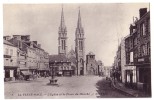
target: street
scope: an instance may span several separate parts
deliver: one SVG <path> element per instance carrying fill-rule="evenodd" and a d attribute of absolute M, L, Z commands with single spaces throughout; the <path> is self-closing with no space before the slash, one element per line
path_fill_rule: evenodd
<path fill-rule="evenodd" d="M 74 76 L 70 77 L 57 77 L 58 81 L 58 86 L 55 86 L 47 85 L 49 82 L 50 77 L 46 78 L 39 78 L 35 80 L 30 81 L 14 82 L 5 82 L 5 98 L 8 99 L 36 99 L 40 98 L 44 99 L 55 98 L 94 98 L 119 97 L 128 97 L 123 94 L 117 91 L 110 87 L 110 84 L 105 79 L 105 77 L 93 76 Z"/>

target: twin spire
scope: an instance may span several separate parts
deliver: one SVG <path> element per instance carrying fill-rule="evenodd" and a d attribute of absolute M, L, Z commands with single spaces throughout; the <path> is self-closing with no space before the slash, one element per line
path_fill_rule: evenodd
<path fill-rule="evenodd" d="M 60 29 L 65 29 L 66 28 L 65 23 L 64 17 L 63 6 L 62 6 L 61 19 L 60 25 Z M 81 19 L 80 10 L 80 6 L 79 8 L 78 17 L 77 28 L 82 28 Z"/>

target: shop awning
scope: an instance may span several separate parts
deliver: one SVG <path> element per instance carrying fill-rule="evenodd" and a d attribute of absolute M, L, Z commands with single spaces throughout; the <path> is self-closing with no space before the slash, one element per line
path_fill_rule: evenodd
<path fill-rule="evenodd" d="M 4 58 L 11 58 L 11 56 L 9 55 L 4 55 Z"/>
<path fill-rule="evenodd" d="M 17 69 L 19 67 L 17 66 L 4 66 L 4 69 Z"/>
<path fill-rule="evenodd" d="M 26 75 L 30 75 L 33 74 L 27 71 L 21 71 L 22 74 L 26 76 Z"/>

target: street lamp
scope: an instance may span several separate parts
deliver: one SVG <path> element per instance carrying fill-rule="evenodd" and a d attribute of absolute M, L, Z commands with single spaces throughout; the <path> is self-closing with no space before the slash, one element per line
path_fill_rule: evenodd
<path fill-rule="evenodd" d="M 48 84 L 53 85 L 59 85 L 57 83 L 57 79 L 55 79 L 55 74 L 54 76 L 55 72 L 55 66 L 57 61 L 54 61 L 53 65 L 49 68 L 51 68 L 50 72 L 51 70 L 51 76 L 50 83 Z"/>

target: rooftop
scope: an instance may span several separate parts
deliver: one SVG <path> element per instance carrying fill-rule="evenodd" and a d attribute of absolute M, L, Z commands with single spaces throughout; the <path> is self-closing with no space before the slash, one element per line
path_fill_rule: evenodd
<path fill-rule="evenodd" d="M 14 46 L 14 45 L 6 40 L 3 40 L 3 43 L 7 45 Z"/>
<path fill-rule="evenodd" d="M 66 62 L 70 60 L 64 55 L 49 55 L 49 62 Z"/>
<path fill-rule="evenodd" d="M 92 52 L 90 52 L 86 55 L 96 55 Z"/>

